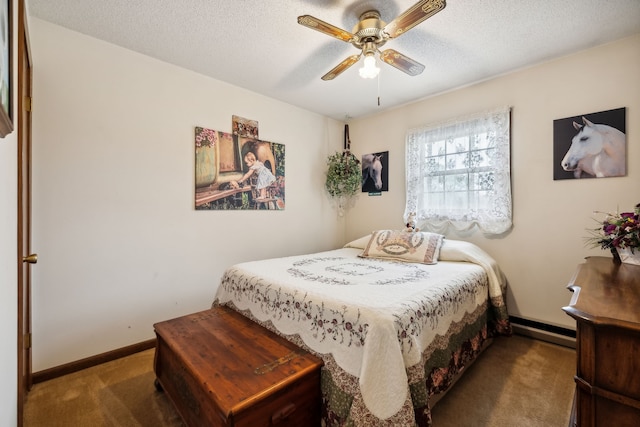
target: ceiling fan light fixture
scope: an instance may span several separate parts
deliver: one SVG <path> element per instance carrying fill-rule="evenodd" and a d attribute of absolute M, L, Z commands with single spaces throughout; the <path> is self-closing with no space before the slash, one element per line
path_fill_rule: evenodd
<path fill-rule="evenodd" d="M 351 44 L 357 49 L 361 51 L 359 55 L 351 55 L 327 73 L 320 78 L 325 81 L 332 80 L 347 69 L 356 63 L 364 56 L 364 66 L 358 71 L 362 78 L 372 79 L 378 76 L 380 71 L 376 64 L 375 54 L 379 53 L 381 61 L 386 63 L 411 76 L 415 76 L 421 73 L 425 66 L 393 49 L 379 50 L 388 40 L 401 36 L 414 27 L 445 8 L 447 0 L 418 0 L 415 4 L 387 24 L 382 20 L 378 10 L 369 10 L 361 14 L 358 22 L 351 32 L 339 28 L 310 15 L 303 15 L 298 17 L 299 24 Z"/>
<path fill-rule="evenodd" d="M 359 69 L 359 73 L 360 77 L 367 79 L 372 79 L 377 77 L 380 71 L 380 68 L 376 66 L 376 62 L 375 55 L 373 53 L 365 55 L 363 63 L 363 67 Z"/>

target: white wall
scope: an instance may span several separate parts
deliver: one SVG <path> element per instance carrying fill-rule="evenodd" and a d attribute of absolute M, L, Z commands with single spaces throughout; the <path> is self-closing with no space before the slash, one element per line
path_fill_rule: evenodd
<path fill-rule="evenodd" d="M 331 249 L 344 240 L 344 224 L 323 194 L 325 158 L 342 145 L 342 123 L 76 33 L 35 18 L 29 23 L 34 61 L 33 168 L 34 249 L 40 257 L 33 279 L 33 368 L 35 372 L 153 338 L 152 323 L 209 308 L 224 268 L 238 262 Z M 260 138 L 286 145 L 286 209 L 282 211 L 194 211 L 194 125 L 230 132 L 232 115 L 258 120 Z"/>
<path fill-rule="evenodd" d="M 512 156 L 513 230 L 497 238 L 488 238 L 477 232 L 467 236 L 448 234 L 450 238 L 467 239 L 477 244 L 493 256 L 503 268 L 509 281 L 508 311 L 512 315 L 568 327 L 575 327 L 574 322 L 560 308 L 569 304 L 570 294 L 565 288 L 577 265 L 590 255 L 611 256 L 605 251 L 584 247 L 585 228 L 595 228 L 592 211 L 631 210 L 640 199 L 640 34 L 633 37 L 582 52 L 373 116 L 352 121 L 350 128 L 353 152 L 360 154 L 389 150 L 389 192 L 379 197 L 360 196 L 356 205 L 347 215 L 347 239 L 353 239 L 378 228 L 402 228 L 405 197 L 404 143 L 407 129 L 503 105 L 512 105 Z M 627 177 L 584 180 L 553 180 L 553 120 L 621 107 L 627 107 L 628 173 Z"/>
<path fill-rule="evenodd" d="M 17 422 L 17 336 L 17 264 L 18 260 L 17 245 L 17 132 L 14 131 L 0 140 L 0 182 L 2 186 L 0 194 L 0 342 L 4 343 L 0 347 L 0 426 L 15 426 Z M 17 42 L 17 27 L 14 23 L 12 40 L 13 76 L 17 76 Z M 13 14 L 12 22 L 17 22 L 17 6 L 12 6 Z M 16 107 L 17 101 L 16 90 L 14 90 L 12 103 Z M 13 119 L 16 125 L 16 112 L 14 108 Z"/>
<path fill-rule="evenodd" d="M 0 349 L 0 426 L 13 426 L 17 421 L 17 305 L 17 200 L 17 140 L 15 131 L 0 141 L 0 182 L 2 186 L 0 193 L 0 255 L 0 340 L 3 344 Z"/>

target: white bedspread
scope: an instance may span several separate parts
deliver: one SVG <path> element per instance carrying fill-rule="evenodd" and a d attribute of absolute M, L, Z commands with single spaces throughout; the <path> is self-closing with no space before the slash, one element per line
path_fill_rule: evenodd
<path fill-rule="evenodd" d="M 249 310 L 259 321 L 270 321 L 284 335 L 298 334 L 306 345 L 320 354 L 331 353 L 340 367 L 358 379 L 364 403 L 374 416 L 385 419 L 398 412 L 407 398 L 408 389 L 406 369 L 420 361 L 422 352 L 438 334 L 444 334 L 452 322 L 457 322 L 487 300 L 490 294 L 502 295 L 502 274 L 493 260 L 476 246 L 468 244 L 459 247 L 445 244 L 441 253 L 441 261 L 434 265 L 428 265 L 359 258 L 360 248 L 346 248 L 314 254 L 242 263 L 229 268 L 224 274 L 214 303 L 225 304 L 231 302 L 240 310 Z"/>

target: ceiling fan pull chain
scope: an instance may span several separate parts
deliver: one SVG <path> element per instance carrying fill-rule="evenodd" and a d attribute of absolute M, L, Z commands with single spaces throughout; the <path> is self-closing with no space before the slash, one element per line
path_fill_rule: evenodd
<path fill-rule="evenodd" d="M 382 73 L 379 73 L 377 77 L 378 77 L 377 82 L 378 85 L 377 90 L 378 91 L 377 95 L 377 103 L 379 108 L 381 104 L 380 101 L 380 74 Z"/>

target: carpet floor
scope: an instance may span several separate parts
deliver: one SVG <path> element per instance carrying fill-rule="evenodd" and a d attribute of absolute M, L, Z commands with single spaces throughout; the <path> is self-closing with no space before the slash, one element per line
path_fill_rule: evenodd
<path fill-rule="evenodd" d="M 433 409 L 433 427 L 564 427 L 568 425 L 574 389 L 575 350 L 521 336 L 497 337 L 494 342 L 467 371 L 444 398 Z M 164 394 L 156 391 L 154 384 L 153 362 L 154 350 L 148 350 L 133 355 L 35 385 L 27 396 L 24 415 L 24 427 L 85 427 L 115 426 L 148 427 L 182 427 L 183 423 Z"/>

